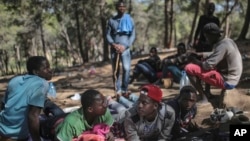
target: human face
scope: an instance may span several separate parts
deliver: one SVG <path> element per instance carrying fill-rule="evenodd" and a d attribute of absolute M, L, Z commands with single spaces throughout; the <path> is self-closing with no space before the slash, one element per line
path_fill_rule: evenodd
<path fill-rule="evenodd" d="M 126 10 L 126 5 L 123 3 L 119 3 L 116 8 L 117 8 L 118 14 L 124 14 Z"/>
<path fill-rule="evenodd" d="M 197 100 L 197 97 L 195 93 L 187 92 L 184 93 L 186 94 L 182 94 L 182 95 L 179 100 L 179 101 L 181 108 L 181 109 L 186 110 L 190 110 L 195 104 Z"/>
<path fill-rule="evenodd" d="M 96 95 L 94 99 L 95 99 L 93 104 L 92 106 L 94 114 L 98 116 L 104 115 L 107 109 L 108 103 L 107 99 L 106 98 L 106 97 L 101 94 L 97 94 L 99 95 Z"/>
<path fill-rule="evenodd" d="M 144 94 L 140 94 L 140 96 L 138 100 L 138 104 L 137 111 L 139 115 L 147 119 L 151 118 L 155 119 L 153 118 L 155 117 L 157 112 L 158 104 L 155 102 L 150 98 L 146 95 Z"/>
<path fill-rule="evenodd" d="M 157 54 L 156 51 L 157 50 L 150 50 L 150 56 L 153 56 Z"/>
<path fill-rule="evenodd" d="M 182 54 L 186 53 L 186 50 L 184 46 L 179 46 L 177 52 L 178 54 Z"/>
<path fill-rule="evenodd" d="M 40 66 L 39 70 L 35 70 L 37 75 L 42 78 L 46 79 L 47 80 L 51 80 L 52 76 L 52 71 L 50 67 L 50 65 L 48 61 L 49 60 L 44 60 L 43 62 L 42 60 L 41 67 Z"/>
<path fill-rule="evenodd" d="M 212 3 L 210 3 L 207 10 L 208 14 L 209 15 L 213 15 L 213 14 L 215 10 L 215 5 Z"/>

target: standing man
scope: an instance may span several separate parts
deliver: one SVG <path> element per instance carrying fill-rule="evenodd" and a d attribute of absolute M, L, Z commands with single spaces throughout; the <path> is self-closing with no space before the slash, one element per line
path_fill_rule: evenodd
<path fill-rule="evenodd" d="M 212 51 L 212 46 L 207 43 L 207 41 L 202 30 L 203 28 L 206 24 L 211 22 L 216 24 L 219 28 L 220 26 L 220 22 L 218 18 L 213 15 L 214 13 L 215 8 L 215 4 L 211 2 L 208 5 L 206 12 L 208 13 L 201 16 L 200 16 L 197 28 L 195 34 L 194 39 L 194 43 L 193 45 L 197 53 L 198 52 L 208 52 Z"/>
<path fill-rule="evenodd" d="M 219 27 L 214 23 L 209 23 L 204 26 L 203 31 L 205 36 L 207 40 L 213 47 L 213 51 L 211 55 L 204 59 L 204 61 L 201 61 L 194 57 L 190 56 L 189 58 L 192 63 L 186 65 L 185 70 L 189 76 L 190 80 L 193 85 L 201 95 L 206 96 L 210 102 L 215 100 L 215 96 L 208 93 L 210 91 L 204 91 L 201 84 L 194 80 L 201 80 L 213 86 L 223 89 L 223 90 L 235 88 L 239 81 L 243 70 L 242 59 L 241 55 L 236 44 L 232 39 L 226 38 L 221 38 L 221 31 Z M 221 99 L 220 103 L 222 103 L 224 99 Z M 216 104 L 214 108 L 219 108 Z"/>
<path fill-rule="evenodd" d="M 117 15 L 109 19 L 107 28 L 107 32 L 106 36 L 109 43 L 111 47 L 111 59 L 113 75 L 113 80 L 115 87 L 116 94 L 123 95 L 128 93 L 128 88 L 130 72 L 131 63 L 130 48 L 135 39 L 135 31 L 134 22 L 131 16 L 130 15 L 125 13 L 126 9 L 126 5 L 124 1 L 123 0 L 119 0 L 116 4 Z M 122 64 L 122 81 L 121 83 L 120 76 L 120 60 Z"/>

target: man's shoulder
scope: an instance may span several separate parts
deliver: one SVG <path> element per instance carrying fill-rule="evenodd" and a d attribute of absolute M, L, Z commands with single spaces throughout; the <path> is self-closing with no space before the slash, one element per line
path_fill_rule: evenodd
<path fill-rule="evenodd" d="M 139 121 L 140 119 L 140 117 L 138 113 L 137 112 L 135 107 L 132 107 L 128 109 L 125 111 L 125 117 L 131 120 L 135 123 Z"/>
<path fill-rule="evenodd" d="M 160 117 L 164 119 L 170 119 L 174 116 L 175 112 L 173 108 L 169 105 L 164 103 L 160 104 L 162 105 L 162 107 L 159 112 L 160 113 Z"/>
<path fill-rule="evenodd" d="M 78 109 L 70 113 L 66 116 L 64 120 L 71 123 L 72 121 L 72 123 L 76 123 L 76 121 L 77 121 L 84 117 L 83 112 L 80 112 L 81 108 L 79 109 Z"/>

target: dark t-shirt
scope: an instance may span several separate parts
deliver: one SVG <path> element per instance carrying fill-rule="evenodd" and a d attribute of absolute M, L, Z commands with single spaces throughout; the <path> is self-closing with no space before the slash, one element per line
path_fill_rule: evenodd
<path fill-rule="evenodd" d="M 214 23 L 220 27 L 220 22 L 218 18 L 214 16 L 203 15 L 201 16 L 200 17 L 199 22 L 195 33 L 194 40 L 198 39 L 198 35 L 199 36 L 199 40 L 198 44 L 195 48 L 197 52 L 201 52 L 212 51 L 212 46 L 207 43 L 206 44 L 206 40 L 203 32 L 203 28 L 206 24 L 211 22 Z"/>

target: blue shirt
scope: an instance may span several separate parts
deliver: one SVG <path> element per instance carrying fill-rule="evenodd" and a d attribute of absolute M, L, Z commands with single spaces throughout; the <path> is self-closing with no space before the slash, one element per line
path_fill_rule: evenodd
<path fill-rule="evenodd" d="M 107 31 L 106 37 L 109 44 L 116 43 L 124 45 L 127 49 L 128 48 L 131 46 L 135 39 L 135 32 L 134 23 L 133 19 L 129 16 L 127 15 L 129 14 L 124 14 L 122 18 L 120 18 L 117 16 L 112 17 L 108 22 Z M 126 20 L 127 22 L 130 18 L 131 23 L 129 25 L 129 34 L 126 32 L 120 32 L 120 27 L 119 29 L 120 24 L 120 20 L 121 21 L 123 17 L 127 19 Z M 131 28 L 133 29 L 130 29 Z"/>
<path fill-rule="evenodd" d="M 11 79 L 8 85 L 6 93 L 3 100 L 4 106 L 3 110 L 0 113 L 0 134 L 1 134 L 7 137 L 11 137 L 13 139 L 22 139 L 27 138 L 29 134 L 28 123 L 28 117 L 27 119 L 29 105 L 35 106 L 38 107 L 44 107 L 44 104 L 48 90 L 48 82 L 44 79 L 35 75 L 21 75 L 23 76 L 18 76 Z"/>

